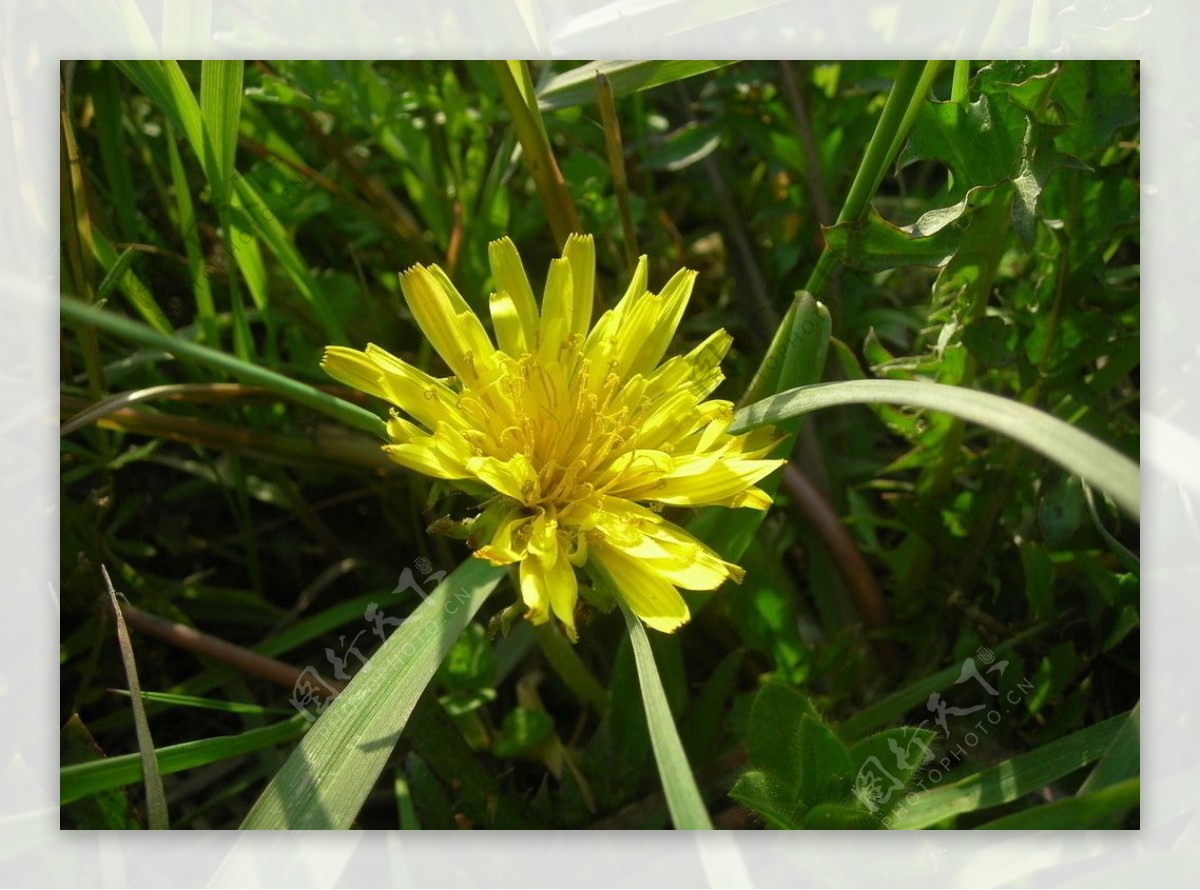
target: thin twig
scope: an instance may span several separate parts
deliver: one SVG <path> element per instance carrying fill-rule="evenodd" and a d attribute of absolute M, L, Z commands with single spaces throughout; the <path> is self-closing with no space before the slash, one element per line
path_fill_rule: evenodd
<path fill-rule="evenodd" d="M 308 668 L 302 669 L 190 627 L 142 610 L 128 603 L 121 603 L 121 613 L 128 624 L 140 631 L 177 647 L 221 662 L 246 673 L 292 690 Z M 321 682 L 339 692 L 345 685 L 339 681 L 321 678 Z"/>

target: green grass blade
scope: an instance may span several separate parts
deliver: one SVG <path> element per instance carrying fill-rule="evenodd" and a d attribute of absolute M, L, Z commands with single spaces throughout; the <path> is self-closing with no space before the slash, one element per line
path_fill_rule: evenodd
<path fill-rule="evenodd" d="M 1099 758 L 1109 747 L 1127 718 L 1127 714 L 1121 714 L 1021 755 L 947 785 L 937 787 L 921 793 L 911 803 L 907 797 L 890 820 L 889 827 L 895 829 L 916 829 L 928 827 L 956 815 L 1005 804 L 1036 791 Z"/>
<path fill-rule="evenodd" d="M 241 106 L 244 62 L 238 61 L 203 60 L 201 66 L 200 108 L 205 134 L 205 150 L 209 159 L 205 165 L 219 206 L 225 206 L 228 201 L 230 183 L 233 173 Z"/>
<path fill-rule="evenodd" d="M 1115 788 L 1137 780 L 1140 774 L 1140 702 L 1131 711 L 1111 745 L 1079 788 L 1077 798 L 1096 797 L 1098 793 L 1110 791 Z M 1088 813 L 1088 827 L 1100 829 L 1116 829 L 1122 827 L 1128 807 L 1137 805 L 1136 795 L 1133 802 L 1124 805 L 1116 804 L 1102 811 Z"/>
<path fill-rule="evenodd" d="M 390 757 L 393 748 L 417 702 L 449 649 L 501 578 L 505 570 L 480 560 L 470 559 L 448 576 L 390 637 L 323 714 L 257 800 L 241 827 L 247 829 L 309 828 L 349 828 Z"/>
<path fill-rule="evenodd" d="M 312 308 L 332 342 L 348 343 L 343 322 L 331 309 L 322 288 L 288 232 L 249 180 L 239 174 L 234 176 L 231 200 L 230 225 L 256 233 L 274 255 L 299 293 Z M 248 281 L 253 281 L 258 275 L 252 252 L 239 249 L 233 252 Z"/>
<path fill-rule="evenodd" d="M 773 424 L 816 410 L 839 405 L 887 403 L 941 411 L 993 429 L 1037 451 L 1112 497 L 1119 506 L 1135 518 L 1139 517 L 1140 485 L 1138 465 L 1111 447 L 1050 414 L 1009 399 L 971 389 L 917 381 L 871 379 L 820 384 L 792 389 L 740 409 L 729 432 L 740 433 L 764 424 Z"/>
<path fill-rule="evenodd" d="M 624 614 L 630 641 L 634 653 L 650 736 L 667 803 L 675 828 L 683 830 L 712 829 L 711 821 L 683 748 L 653 656 L 646 629 L 618 594 L 616 599 Z"/>
<path fill-rule="evenodd" d="M 92 243 L 96 260 L 106 273 L 100 288 L 109 295 L 114 287 L 122 293 L 137 312 L 150 326 L 164 334 L 171 334 L 172 328 L 165 314 L 146 286 L 130 267 L 137 251 L 129 249 L 119 254 L 113 244 L 98 230 L 94 230 Z M 104 299 L 98 294 L 97 301 Z"/>
<path fill-rule="evenodd" d="M 105 567 L 101 564 L 101 569 L 112 606 L 118 641 L 127 681 L 132 692 L 131 704 L 139 750 L 139 762 L 144 778 L 147 808 L 147 826 L 153 830 L 167 830 L 169 826 L 165 793 L 154 746 L 141 697 L 140 686 L 131 642 L 116 593 Z"/>
<path fill-rule="evenodd" d="M 199 105 L 177 62 L 173 61 L 130 60 L 116 62 L 117 66 L 132 80 L 177 127 L 181 129 L 196 152 L 207 175 L 206 156 L 203 139 L 204 125 Z"/>
<path fill-rule="evenodd" d="M 614 96 L 621 96 L 667 84 L 731 64 L 733 60 L 652 60 L 648 61 L 592 61 L 551 78 L 538 93 L 538 104 L 544 111 L 597 102 L 596 73 L 603 73 L 610 82 Z"/>
<path fill-rule="evenodd" d="M 214 300 L 209 279 L 211 271 L 207 268 L 196 215 L 184 169 L 172 128 L 167 129 L 167 143 L 169 164 L 178 215 L 178 226 L 184 242 L 193 294 L 196 303 L 197 317 L 206 344 L 217 349 L 221 347 Z"/>
<path fill-rule="evenodd" d="M 1059 800 L 1006 816 L 978 826 L 979 830 L 1078 829 L 1117 827 L 1108 824 L 1114 814 L 1122 815 L 1140 803 L 1140 778 L 1131 778 L 1096 792 Z"/>
<path fill-rule="evenodd" d="M 257 365 L 195 343 L 159 333 L 139 323 L 107 311 L 92 308 L 77 299 L 64 296 L 61 300 L 61 313 L 64 319 L 84 323 L 141 345 L 165 350 L 175 355 L 187 357 L 207 366 L 219 369 L 244 382 L 266 386 L 279 394 L 385 440 L 387 426 L 373 413 L 322 391 Z"/>
<path fill-rule="evenodd" d="M 1130 711 L 1124 724 L 1111 746 L 1097 764 L 1095 768 L 1081 786 L 1078 793 L 1084 795 L 1107 788 L 1138 775 L 1140 771 L 1140 703 Z"/>
<path fill-rule="evenodd" d="M 231 736 L 223 736 L 186 742 L 156 750 L 158 766 L 161 774 L 168 775 L 239 756 L 268 747 L 286 743 L 301 735 L 311 724 L 305 716 L 298 714 L 291 719 Z M 60 771 L 60 804 L 66 804 L 98 792 L 136 783 L 142 780 L 143 773 L 140 755 L 131 754 L 106 758 L 98 761 L 63 767 Z"/>
<path fill-rule="evenodd" d="M 248 702 L 230 701 L 170 693 L 141 691 L 141 698 L 145 701 L 161 704 L 243 714 L 264 715 L 271 714 L 284 715 L 291 713 L 291 709 L 280 707 L 268 707 Z M 130 690 L 111 690 L 117 694 L 131 696 Z"/>

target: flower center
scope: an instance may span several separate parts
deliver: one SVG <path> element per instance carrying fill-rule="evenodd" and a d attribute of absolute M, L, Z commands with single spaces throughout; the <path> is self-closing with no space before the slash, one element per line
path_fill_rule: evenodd
<path fill-rule="evenodd" d="M 645 407 L 640 397 L 645 385 L 640 377 L 625 382 L 609 367 L 599 368 L 583 353 L 578 335 L 563 341 L 554 362 L 547 362 L 545 354 L 526 353 L 516 358 L 497 352 L 493 371 L 460 396 L 459 407 L 479 432 L 470 440 L 477 453 L 506 461 L 518 454 L 525 455 L 536 476 L 536 489 L 525 493 L 527 505 L 563 509 L 611 486 L 634 462 L 632 453 Z"/>

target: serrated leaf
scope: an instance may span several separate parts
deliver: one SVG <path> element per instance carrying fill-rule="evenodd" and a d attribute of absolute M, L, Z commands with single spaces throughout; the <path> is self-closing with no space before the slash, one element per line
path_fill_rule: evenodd
<path fill-rule="evenodd" d="M 1041 193 L 1049 176 L 1060 166 L 1080 166 L 1079 160 L 1060 153 L 1055 146 L 1056 129 L 1033 119 L 1027 111 L 1005 97 L 984 93 L 974 102 L 965 104 L 950 102 L 927 102 L 920 109 L 910 142 L 900 161 L 901 166 L 917 160 L 937 160 L 949 167 L 950 179 L 945 206 L 926 212 L 913 226 L 913 231 L 925 235 L 932 234 L 963 214 L 976 191 L 1011 182 L 1016 196 L 1011 211 L 1014 228 L 1026 243 L 1030 243 Z"/>
<path fill-rule="evenodd" d="M 747 742 L 752 765 L 759 774 L 749 786 L 752 792 L 768 804 L 777 819 L 795 821 L 810 807 L 823 802 L 843 803 L 849 801 L 852 775 L 850 755 L 844 744 L 820 719 L 808 698 L 783 684 L 767 684 L 755 697 L 747 730 Z"/>

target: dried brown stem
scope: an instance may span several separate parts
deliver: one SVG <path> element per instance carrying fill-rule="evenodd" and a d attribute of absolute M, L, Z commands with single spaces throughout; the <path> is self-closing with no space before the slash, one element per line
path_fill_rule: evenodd
<path fill-rule="evenodd" d="M 124 602 L 121 606 L 122 615 L 129 626 L 172 645 L 221 662 L 246 673 L 269 681 L 291 690 L 303 674 L 304 670 L 179 623 L 155 615 Z M 322 682 L 339 692 L 345 686 L 340 681 L 322 678 Z"/>

